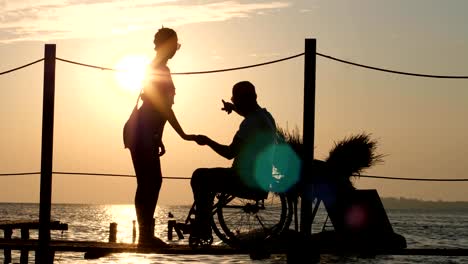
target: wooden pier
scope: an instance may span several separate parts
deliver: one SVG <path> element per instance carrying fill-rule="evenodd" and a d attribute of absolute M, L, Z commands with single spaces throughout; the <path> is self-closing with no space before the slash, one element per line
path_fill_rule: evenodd
<path fill-rule="evenodd" d="M 192 249 L 188 244 L 180 244 L 181 239 L 173 243 L 169 242 L 169 247 L 165 248 L 157 247 L 138 247 L 138 244 L 132 243 L 119 243 L 115 242 L 117 228 L 116 223 L 111 223 L 109 233 L 109 242 L 85 241 L 51 240 L 49 244 L 49 262 L 53 264 L 53 259 L 56 252 L 83 252 L 83 259 L 97 259 L 115 253 L 150 253 L 157 254 L 190 255 L 202 254 L 207 255 L 227 255 L 244 254 L 249 255 L 253 259 L 260 259 L 267 258 L 272 254 L 285 254 L 288 259 L 288 264 L 290 258 L 297 259 L 297 255 L 308 254 L 313 254 L 318 257 L 320 254 L 369 256 L 386 255 L 414 255 L 437 256 L 468 256 L 468 248 L 413 248 L 391 249 L 370 249 L 362 248 L 357 252 L 351 249 L 333 248 L 335 243 L 306 242 L 300 244 L 288 242 L 288 239 L 282 239 L 272 240 L 267 244 L 255 249 L 245 249 L 234 248 L 227 245 L 213 245 L 207 248 Z M 28 259 L 29 251 L 36 251 L 36 258 L 41 245 L 39 239 L 30 239 L 29 230 L 39 228 L 39 222 L 0 222 L 0 229 L 4 229 L 4 238 L 0 240 L 0 249 L 4 249 L 4 264 L 11 263 L 11 250 L 21 250 L 20 263 L 28 264 Z M 51 230 L 68 230 L 68 225 L 56 221 L 50 223 Z M 12 233 L 14 229 L 21 229 L 21 238 L 12 238 Z M 297 263 L 292 260 L 291 263 Z"/>
<path fill-rule="evenodd" d="M 21 250 L 20 263 L 28 263 L 28 255 L 30 250 L 35 250 L 36 248 L 31 247 L 31 249 L 27 246 L 21 246 L 17 248 L 13 248 L 8 245 L 10 245 L 18 243 L 14 241 L 20 241 L 24 243 L 29 243 L 30 239 L 30 230 L 38 230 L 40 226 L 38 221 L 0 221 L 0 227 L 3 231 L 4 237 L 2 240 L 2 245 L 0 248 L 4 248 L 4 263 L 11 263 L 11 250 L 16 249 Z M 51 221 L 50 224 L 50 230 L 68 230 L 68 225 L 57 221 Z M 13 232 L 15 229 L 19 229 L 21 233 L 21 239 L 12 239 Z"/>

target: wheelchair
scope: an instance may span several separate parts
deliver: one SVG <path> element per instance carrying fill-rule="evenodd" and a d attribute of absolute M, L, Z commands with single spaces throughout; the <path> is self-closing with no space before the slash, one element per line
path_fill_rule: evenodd
<path fill-rule="evenodd" d="M 288 229 L 293 217 L 293 199 L 289 197 L 287 193 L 263 192 L 253 192 L 249 193 L 216 193 L 213 195 L 211 224 L 211 228 L 214 234 L 223 242 L 231 247 L 238 248 L 249 248 L 259 242 L 263 243 L 279 235 L 284 231 Z M 168 221 L 168 239 L 172 240 L 172 231 L 175 229 L 180 240 L 184 238 L 183 234 L 192 234 L 195 219 L 196 205 L 193 204 L 184 223 L 178 223 L 174 220 Z M 193 249 L 211 246 L 213 239 L 203 240 L 191 237 L 189 239 L 189 246 Z"/>

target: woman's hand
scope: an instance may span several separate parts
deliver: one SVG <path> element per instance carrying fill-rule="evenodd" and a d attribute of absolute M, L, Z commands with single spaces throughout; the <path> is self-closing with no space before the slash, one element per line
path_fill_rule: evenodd
<path fill-rule="evenodd" d="M 184 140 L 193 141 L 196 139 L 196 135 L 190 134 L 189 135 L 185 135 L 183 138 Z"/>

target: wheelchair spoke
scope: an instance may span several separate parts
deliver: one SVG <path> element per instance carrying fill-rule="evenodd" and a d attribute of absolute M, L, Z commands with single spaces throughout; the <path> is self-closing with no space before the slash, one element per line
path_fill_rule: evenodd
<path fill-rule="evenodd" d="M 258 200 L 244 199 L 236 197 L 229 202 L 219 207 L 217 212 L 218 218 L 218 223 L 222 230 L 224 235 L 227 239 L 226 243 L 238 246 L 246 245 L 267 237 L 271 235 L 275 232 L 279 233 L 284 229 L 288 227 L 292 217 L 292 214 L 288 208 L 289 204 L 284 196 L 271 194 L 266 200 Z"/>

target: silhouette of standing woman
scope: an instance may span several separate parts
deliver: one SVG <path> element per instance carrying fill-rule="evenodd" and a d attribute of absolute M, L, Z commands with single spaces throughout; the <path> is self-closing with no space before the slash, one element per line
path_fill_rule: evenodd
<path fill-rule="evenodd" d="M 163 132 L 166 121 L 168 121 L 178 134 L 185 140 L 193 140 L 195 136 L 185 134 L 176 117 L 172 109 L 174 103 L 175 91 L 175 87 L 171 77 L 171 72 L 167 65 L 168 60 L 172 58 L 180 47 L 176 32 L 172 29 L 163 27 L 155 34 L 154 41 L 156 55 L 149 68 L 148 76 L 141 95 L 142 105 L 138 110 L 138 119 L 133 146 L 129 147 L 137 180 L 137 186 L 135 198 L 135 206 L 139 229 L 139 237 L 138 242 L 140 246 L 156 246 L 163 247 L 168 245 L 154 235 L 154 215 L 162 183 L 162 178 L 160 158 L 165 152 L 165 147 L 162 141 Z"/>

